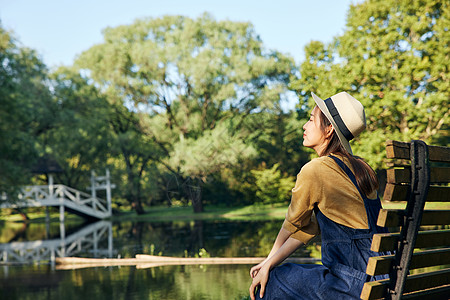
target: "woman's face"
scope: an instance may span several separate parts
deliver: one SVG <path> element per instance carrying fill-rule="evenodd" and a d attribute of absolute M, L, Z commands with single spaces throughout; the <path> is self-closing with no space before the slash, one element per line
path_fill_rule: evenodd
<path fill-rule="evenodd" d="M 326 147 L 328 143 L 327 137 L 320 127 L 320 116 L 321 112 L 317 105 L 315 106 L 310 116 L 310 118 L 303 127 L 304 132 L 303 137 L 303 145 L 310 148 L 314 149 L 319 156 L 320 154 Z M 329 133 L 332 129 L 332 126 L 330 124 Z"/>

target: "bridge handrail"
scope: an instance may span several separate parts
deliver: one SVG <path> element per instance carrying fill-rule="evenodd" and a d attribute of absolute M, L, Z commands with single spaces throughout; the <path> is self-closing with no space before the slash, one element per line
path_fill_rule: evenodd
<path fill-rule="evenodd" d="M 26 186 L 22 188 L 22 192 L 19 197 L 18 201 L 12 205 L 32 203 L 36 203 L 36 201 L 41 201 L 44 203 L 49 201 L 60 202 L 68 201 L 73 203 L 82 208 L 83 207 L 102 213 L 109 213 L 108 208 L 107 200 L 95 197 L 92 197 L 92 195 L 75 189 L 62 184 L 56 184 L 52 185 L 42 185 Z M 6 202 L 1 206 L 7 207 Z"/>
<path fill-rule="evenodd" d="M 56 184 L 58 185 L 54 185 L 55 191 L 59 197 L 65 197 L 65 199 L 84 206 L 90 207 L 95 210 L 99 210 L 107 212 L 107 201 L 103 199 L 99 198 L 94 198 L 89 194 L 61 184 Z"/>

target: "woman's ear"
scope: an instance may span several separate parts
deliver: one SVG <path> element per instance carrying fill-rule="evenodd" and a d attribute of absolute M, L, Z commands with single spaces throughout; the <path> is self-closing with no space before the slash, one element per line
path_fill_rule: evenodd
<path fill-rule="evenodd" d="M 325 136 L 326 139 L 332 138 L 330 137 L 332 136 L 334 132 L 334 128 L 332 124 L 330 124 L 327 128 Z"/>

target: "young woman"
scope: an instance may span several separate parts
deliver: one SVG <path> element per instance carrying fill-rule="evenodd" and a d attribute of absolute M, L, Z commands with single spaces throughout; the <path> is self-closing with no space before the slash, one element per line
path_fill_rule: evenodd
<path fill-rule="evenodd" d="M 250 276 L 254 279 L 249 289 L 251 299 L 359 299 L 364 282 L 374 280 L 365 273 L 369 256 L 383 255 L 370 251 L 372 234 L 387 231 L 375 225 L 381 205 L 377 195 L 378 181 L 372 168 L 359 157 L 353 156 L 349 141 L 360 134 L 365 128 L 365 115 L 363 105 L 345 91 L 323 100 L 311 93 L 317 105 L 313 110 L 310 119 L 304 126 L 303 145 L 315 150 L 319 156 L 303 166 L 297 177 L 296 184 L 292 191 L 292 198 L 283 224 L 268 256 L 263 262 L 251 268 Z M 309 265 L 287 264 L 275 267 L 301 246 L 306 244 L 320 232 L 322 241 L 322 265 Z"/>

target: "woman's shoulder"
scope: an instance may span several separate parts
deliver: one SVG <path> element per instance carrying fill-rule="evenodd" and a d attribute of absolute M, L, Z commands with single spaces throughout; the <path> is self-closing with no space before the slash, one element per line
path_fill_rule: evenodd
<path fill-rule="evenodd" d="M 328 156 L 318 157 L 313 159 L 304 165 L 301 169 L 299 175 L 306 176 L 306 175 L 311 176 L 321 177 L 326 174 L 330 173 L 330 176 L 335 173 L 340 171 L 340 168 L 332 158 Z"/>
<path fill-rule="evenodd" d="M 304 165 L 302 169 L 305 167 L 307 168 L 316 167 L 324 164 L 328 164 L 331 161 L 333 161 L 332 158 L 331 158 L 327 156 L 320 156 L 322 157 L 317 157 L 312 159 L 307 163 Z"/>
<path fill-rule="evenodd" d="M 301 169 L 300 173 L 315 173 L 319 171 L 327 160 L 327 156 L 323 156 L 321 157 L 314 158 L 304 165 Z"/>

